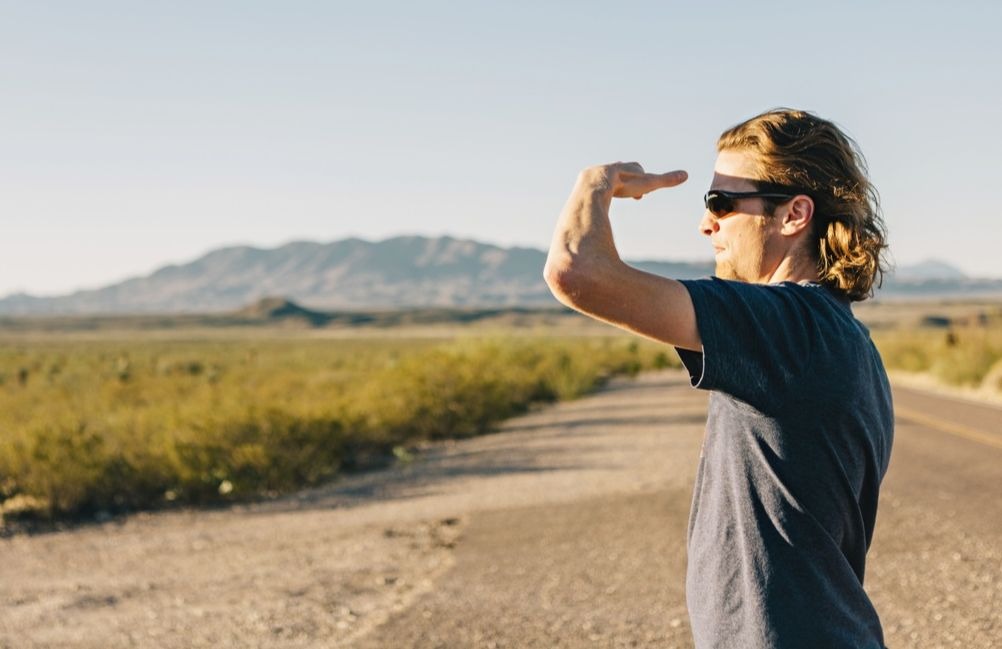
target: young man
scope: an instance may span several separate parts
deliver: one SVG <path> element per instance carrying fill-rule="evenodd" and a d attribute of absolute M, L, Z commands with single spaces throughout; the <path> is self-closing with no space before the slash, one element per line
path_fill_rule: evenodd
<path fill-rule="evenodd" d="M 699 227 L 714 246 L 716 267 L 714 278 L 678 281 L 646 273 L 622 263 L 613 241 L 608 212 L 613 197 L 640 199 L 646 193 L 685 182 L 685 171 L 649 175 L 637 163 L 617 163 L 583 170 L 558 222 L 543 275 L 558 300 L 590 316 L 676 347 L 695 387 L 712 391 L 688 529 L 687 601 L 696 648 L 882 648 L 884 643 L 879 619 L 863 589 L 865 556 L 873 535 L 879 486 L 888 466 L 894 429 L 891 395 L 883 365 L 865 327 L 852 314 L 849 302 L 867 299 L 882 276 L 885 233 L 875 192 L 856 144 L 830 122 L 801 111 L 783 109 L 765 112 L 724 132 L 719 139 L 715 172 Z"/>

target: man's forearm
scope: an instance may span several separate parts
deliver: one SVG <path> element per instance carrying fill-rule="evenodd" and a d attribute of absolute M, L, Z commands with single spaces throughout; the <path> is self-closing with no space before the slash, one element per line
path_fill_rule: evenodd
<path fill-rule="evenodd" d="M 549 284 L 558 283 L 567 275 L 601 271 L 605 268 L 622 263 L 614 243 L 609 215 L 609 209 L 612 198 L 612 191 L 607 180 L 591 170 L 587 170 L 579 175 L 577 182 L 558 220 L 551 243 L 544 274 Z"/>
<path fill-rule="evenodd" d="M 663 174 L 647 174 L 638 163 L 615 163 L 591 168 L 582 172 L 558 220 L 544 271 L 545 282 L 559 302 L 591 317 L 653 340 L 698 351 L 701 347 L 692 301 L 685 287 L 677 281 L 651 274 L 631 267 L 621 260 L 614 244 L 609 217 L 609 208 L 613 197 L 638 199 L 656 189 L 676 186 L 686 180 L 686 173 L 680 170 Z"/>

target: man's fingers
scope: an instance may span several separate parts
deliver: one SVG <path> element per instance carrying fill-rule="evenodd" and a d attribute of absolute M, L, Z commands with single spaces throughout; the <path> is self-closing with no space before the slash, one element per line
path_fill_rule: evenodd
<path fill-rule="evenodd" d="M 688 177 L 687 172 L 683 170 L 677 170 L 661 174 L 660 177 L 662 182 L 661 187 L 671 187 L 679 185 L 685 182 Z"/>
<path fill-rule="evenodd" d="M 677 186 L 687 180 L 687 174 L 683 169 L 660 174 L 621 172 L 620 177 L 621 186 L 615 195 L 621 197 L 631 197 L 637 199 L 648 193 L 658 189 Z"/>
<path fill-rule="evenodd" d="M 584 170 L 579 178 L 584 178 L 588 182 L 598 185 L 605 184 L 613 189 L 613 196 L 623 198 L 628 197 L 638 199 L 644 195 L 658 189 L 677 186 L 687 180 L 687 174 L 683 169 L 660 174 L 647 173 L 638 162 L 618 162 L 610 164 L 593 167 Z"/>

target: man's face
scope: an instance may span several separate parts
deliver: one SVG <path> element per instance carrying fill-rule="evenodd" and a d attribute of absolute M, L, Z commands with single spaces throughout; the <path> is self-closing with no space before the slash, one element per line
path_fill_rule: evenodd
<path fill-rule="evenodd" d="M 736 201 L 734 212 L 719 218 L 706 209 L 699 225 L 700 231 L 709 237 L 714 248 L 716 266 L 715 275 L 723 279 L 732 279 L 755 283 L 766 283 L 781 258 L 782 237 L 779 233 L 782 219 L 765 216 L 765 207 L 762 198 L 743 198 Z M 726 150 L 718 154 L 710 189 L 738 192 L 748 192 L 757 190 L 751 179 L 755 178 L 754 164 L 750 154 L 742 151 Z"/>

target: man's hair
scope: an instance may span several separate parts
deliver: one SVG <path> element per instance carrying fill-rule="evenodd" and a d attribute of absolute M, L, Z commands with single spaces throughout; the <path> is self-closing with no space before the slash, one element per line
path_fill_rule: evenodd
<path fill-rule="evenodd" d="M 793 188 L 811 197 L 815 206 L 809 251 L 816 263 L 820 283 L 838 291 L 854 301 L 861 301 L 873 295 L 874 284 L 879 287 L 887 268 L 883 253 L 887 246 L 887 232 L 881 216 L 878 193 L 868 179 L 866 162 L 857 144 L 834 124 L 805 111 L 779 108 L 762 113 L 725 131 L 718 140 L 717 151 L 734 150 L 752 152 L 757 168 L 755 182 L 763 191 L 774 187 Z M 776 206 L 766 204 L 770 215 Z"/>

